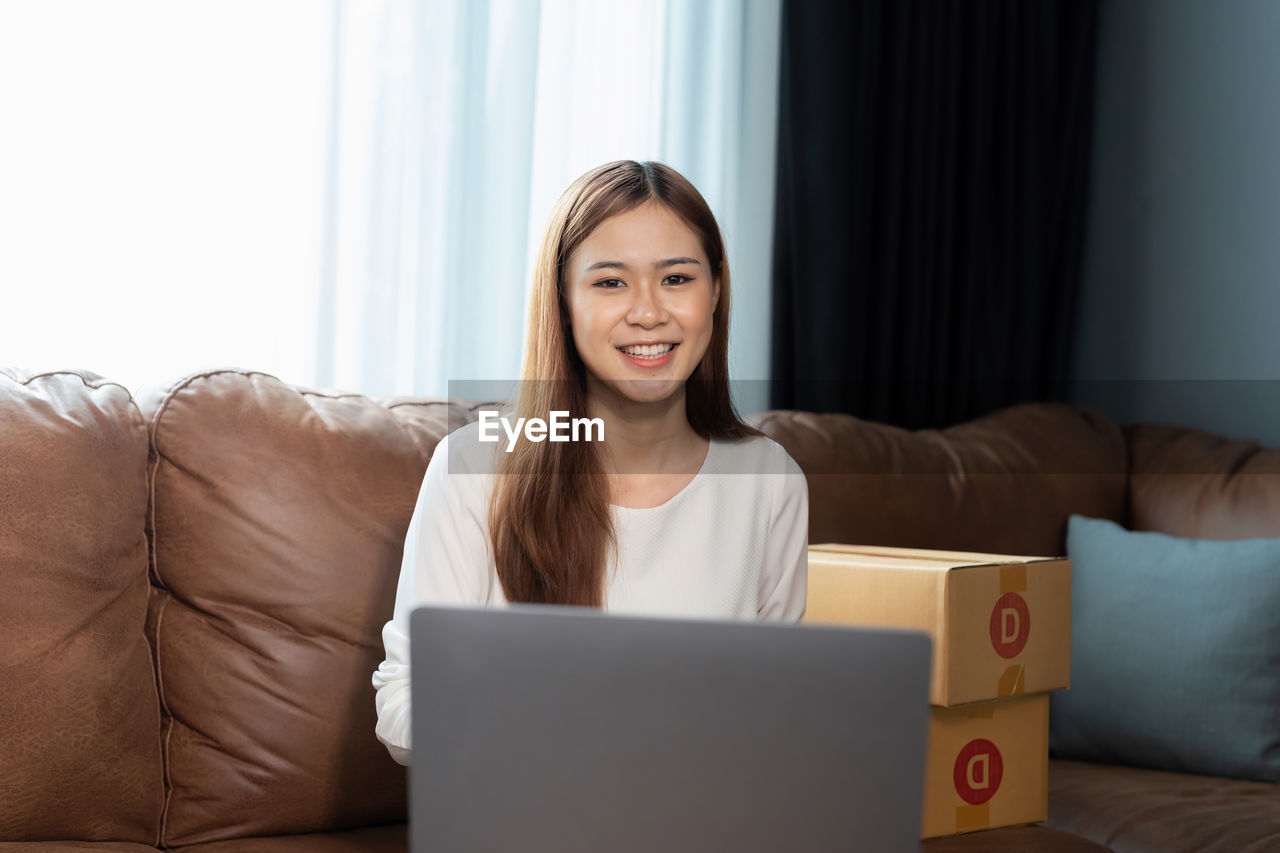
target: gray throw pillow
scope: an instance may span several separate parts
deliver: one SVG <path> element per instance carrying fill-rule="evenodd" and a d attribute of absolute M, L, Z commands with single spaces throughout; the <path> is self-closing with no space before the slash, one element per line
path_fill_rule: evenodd
<path fill-rule="evenodd" d="M 1051 695 L 1050 751 L 1059 757 L 1257 780 L 1280 781 L 1280 540 L 1258 539 L 1229 542 L 1182 539 L 1151 532 L 1131 532 L 1110 521 L 1071 516 L 1066 547 L 1072 562 L 1072 687 Z"/>

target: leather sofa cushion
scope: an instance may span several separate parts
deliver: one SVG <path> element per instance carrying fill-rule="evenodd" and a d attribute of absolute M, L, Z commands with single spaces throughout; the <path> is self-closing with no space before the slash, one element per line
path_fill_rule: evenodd
<path fill-rule="evenodd" d="M 149 844 L 135 844 L 130 841 L 15 841 L 7 845 L 0 840 L 0 853 L 156 853 L 157 849 Z"/>
<path fill-rule="evenodd" d="M 810 495 L 810 543 L 835 542 L 1052 556 L 1064 555 L 1067 518 L 1072 513 L 1124 522 L 1127 452 L 1120 428 L 1100 414 L 1063 404 L 1031 403 L 1009 407 L 973 421 L 940 430 L 910 431 L 841 414 L 772 411 L 751 418 L 756 425 L 785 448 L 806 473 Z"/>
<path fill-rule="evenodd" d="M 1239 853 L 1280 849 L 1280 797 L 1275 784 L 1053 759 L 1050 763 L 1049 826 L 1107 844 L 1119 853 Z"/>
<path fill-rule="evenodd" d="M 1155 424 L 1138 424 L 1125 427 L 1132 468 L 1129 512 L 1131 529 L 1160 532 L 1184 538 L 1222 540 L 1258 538 L 1280 538 L 1280 448 L 1262 448 L 1257 442 L 1220 437 L 1197 429 Z"/>
<path fill-rule="evenodd" d="M 921 853 L 1111 853 L 1111 849 L 1090 840 L 1039 825 L 995 829 L 925 841 L 921 847 Z"/>
<path fill-rule="evenodd" d="M 364 828 L 353 830 L 290 836 L 249 838 L 203 844 L 180 848 L 181 853 L 406 853 L 408 847 L 407 824 L 401 823 L 395 825 Z"/>
<path fill-rule="evenodd" d="M 158 701 L 144 628 L 148 600 L 147 553 L 143 524 L 147 505 L 145 432 L 142 417 L 126 389 L 88 373 L 67 372 L 35 374 L 0 369 L 0 841 L 75 839 L 156 844 L 163 796 Z"/>
<path fill-rule="evenodd" d="M 468 419 L 443 403 L 376 400 L 361 396 L 298 391 L 263 373 L 218 371 L 189 378 L 144 400 L 152 446 L 154 597 L 150 622 L 163 704 L 169 794 L 161 843 L 172 846 L 259 836 L 304 834 L 405 820 L 405 774 L 376 739 L 372 674 L 383 657 L 381 627 L 391 617 L 404 537 L 431 451 L 448 428 Z"/>

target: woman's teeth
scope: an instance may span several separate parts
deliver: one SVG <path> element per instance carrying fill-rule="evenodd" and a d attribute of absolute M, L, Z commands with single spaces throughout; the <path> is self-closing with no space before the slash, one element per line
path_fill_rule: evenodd
<path fill-rule="evenodd" d="M 655 345 L 633 346 L 622 347 L 618 348 L 624 353 L 637 358 L 658 358 L 670 352 L 676 346 L 673 344 L 659 344 Z"/>

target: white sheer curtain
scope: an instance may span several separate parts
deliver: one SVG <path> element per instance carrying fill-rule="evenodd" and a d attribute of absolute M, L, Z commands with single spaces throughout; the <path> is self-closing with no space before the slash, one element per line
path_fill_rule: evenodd
<path fill-rule="evenodd" d="M 310 383 L 315 375 L 316 284 L 319 280 L 333 21 L 332 7 L 309 0 L 112 0 L 42 0 L 0 3 L 0 364 L 40 370 L 84 368 L 136 387 L 168 383 L 188 372 L 212 367 L 239 366 L 273 372 L 291 382 Z"/>
<path fill-rule="evenodd" d="M 0 365 L 41 369 L 86 368 L 137 388 L 210 367 L 239 366 L 271 372 L 292 383 L 374 393 L 447 394 L 450 379 L 513 379 L 518 375 L 531 258 L 553 201 L 575 176 L 602 162 L 619 158 L 664 160 L 684 172 L 706 195 L 725 230 L 735 290 L 731 364 L 735 378 L 766 378 L 780 0 L 238 0 L 44 0 L 0 5 Z"/>
<path fill-rule="evenodd" d="M 519 369 L 529 268 L 550 207 L 570 180 L 594 165 L 614 159 L 661 159 L 685 173 L 706 195 L 726 234 L 735 291 L 731 365 L 735 378 L 766 379 L 780 0 L 618 0 L 606 4 L 588 0 L 339 0 L 331 182 L 317 367 L 319 383 L 375 393 L 447 394 L 449 380 L 515 378 Z M 759 408 L 763 401 L 745 399 L 744 408 Z"/>

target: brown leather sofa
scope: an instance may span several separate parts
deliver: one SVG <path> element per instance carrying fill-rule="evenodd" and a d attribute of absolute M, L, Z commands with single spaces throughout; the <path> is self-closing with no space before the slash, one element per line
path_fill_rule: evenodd
<path fill-rule="evenodd" d="M 124 387 L 86 373 L 0 371 L 0 851 L 198 851 L 202 853 L 404 851 L 405 775 L 375 739 L 371 675 L 382 656 L 380 628 L 391 612 L 402 542 L 421 478 L 436 442 L 475 408 L 456 402 L 299 391 L 259 372 L 215 370 L 133 398 Z M 773 411 L 756 419 L 806 469 L 811 491 L 811 539 L 1036 554 L 1062 554 L 1067 516 L 1075 512 L 1184 536 L 1209 538 L 1280 537 L 1280 452 L 1168 426 L 1119 427 L 1097 414 L 1058 404 L 1028 404 L 939 432 L 913 433 L 844 416 Z M 1053 762 L 1049 823 L 926 842 L 926 851 L 1256 851 L 1280 849 L 1280 803 L 1275 786 L 1081 763 Z"/>

